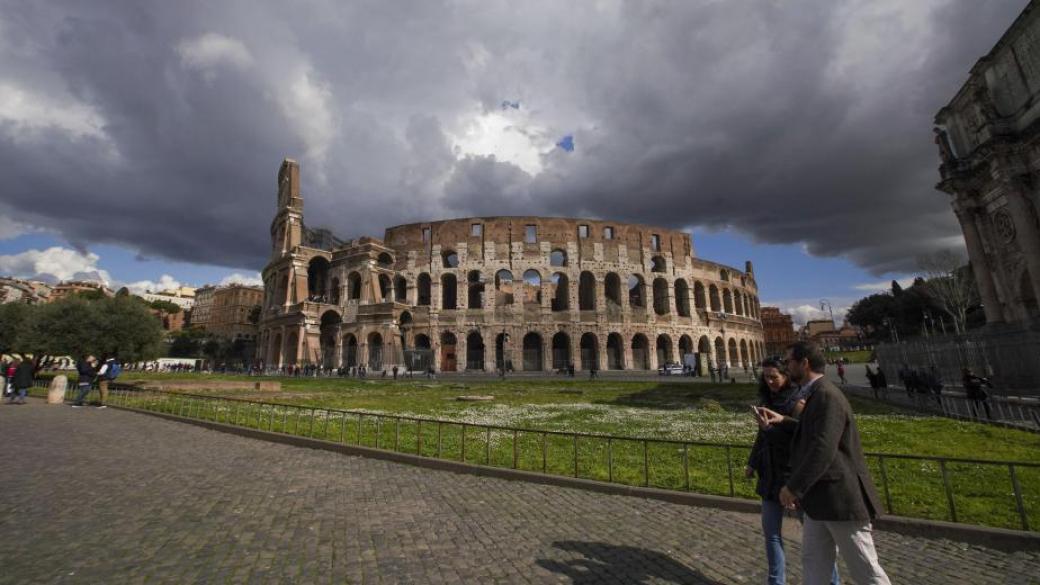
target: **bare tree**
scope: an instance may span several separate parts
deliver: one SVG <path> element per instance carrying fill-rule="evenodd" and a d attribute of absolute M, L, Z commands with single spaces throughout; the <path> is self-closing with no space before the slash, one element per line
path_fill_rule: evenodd
<path fill-rule="evenodd" d="M 971 271 L 958 254 L 948 250 L 925 256 L 918 257 L 918 266 L 926 282 L 926 289 L 932 300 L 952 318 L 957 334 L 964 333 L 966 329 L 967 312 L 969 308 L 977 304 L 978 297 Z"/>

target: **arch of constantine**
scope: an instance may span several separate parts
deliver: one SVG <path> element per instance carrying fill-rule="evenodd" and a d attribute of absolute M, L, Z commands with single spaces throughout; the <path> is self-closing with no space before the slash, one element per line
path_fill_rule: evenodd
<path fill-rule="evenodd" d="M 257 354 L 267 368 L 309 363 L 331 368 L 365 366 L 371 371 L 399 369 L 449 371 L 494 371 L 503 367 L 528 371 L 560 370 L 572 365 L 576 370 L 651 370 L 668 362 L 691 363 L 703 373 L 708 366 L 740 368 L 762 358 L 764 349 L 758 292 L 750 261 L 743 271 L 694 257 L 690 234 L 668 229 L 608 221 L 536 217 L 482 217 L 417 223 L 387 228 L 383 240 L 367 237 L 344 241 L 325 231 L 304 227 L 299 165 L 286 159 L 279 172 L 277 213 L 271 227 L 271 259 L 262 272 L 265 292 Z"/>

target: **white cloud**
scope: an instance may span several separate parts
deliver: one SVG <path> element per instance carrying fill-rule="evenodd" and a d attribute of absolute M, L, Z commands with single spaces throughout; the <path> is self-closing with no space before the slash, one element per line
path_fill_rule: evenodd
<path fill-rule="evenodd" d="M 891 280 L 874 282 L 855 285 L 852 288 L 859 291 L 871 292 L 872 293 L 890 291 L 891 289 Z M 895 280 L 904 288 L 911 286 L 914 280 L 913 276 Z"/>
<path fill-rule="evenodd" d="M 222 279 L 219 284 L 221 285 L 238 284 L 253 286 L 262 286 L 263 282 L 260 273 L 247 274 L 245 275 L 236 272 L 229 275 Z"/>
<path fill-rule="evenodd" d="M 23 278 L 40 278 L 50 280 L 93 280 L 108 283 L 112 280 L 108 272 L 98 267 L 99 255 L 92 253 L 83 253 L 76 250 L 55 246 L 42 251 L 34 249 L 17 254 L 0 256 L 0 273 Z"/>
<path fill-rule="evenodd" d="M 11 218 L 4 215 L 0 215 L 0 240 L 7 240 L 12 239 L 30 232 L 36 231 L 34 227 L 29 225 L 18 222 Z"/>
<path fill-rule="evenodd" d="M 58 129 L 74 138 L 93 137 L 108 140 L 104 130 L 105 120 L 95 109 L 87 104 L 74 100 L 58 100 L 48 94 L 34 92 L 6 81 L 0 80 L 0 128 L 9 124 L 16 139 L 30 137 L 46 129 Z"/>
<path fill-rule="evenodd" d="M 767 303 L 763 301 L 763 306 L 777 306 L 782 313 L 791 315 L 796 328 L 802 328 L 809 320 L 828 320 L 832 317 L 829 310 L 820 310 L 819 306 L 796 300 L 797 301 Z M 835 301 L 833 308 L 834 324 L 840 328 L 851 305 L 847 301 L 841 302 Z"/>
<path fill-rule="evenodd" d="M 555 142 L 548 136 L 548 130 L 532 120 L 526 108 L 526 104 L 522 104 L 520 110 L 508 109 L 502 112 L 493 111 L 476 115 L 461 122 L 462 128 L 459 136 L 454 136 L 454 147 L 460 158 L 466 155 L 495 156 L 496 160 L 513 163 L 531 175 L 537 175 L 543 168 L 541 156 L 555 147 Z"/>
<path fill-rule="evenodd" d="M 142 294 L 146 292 L 157 292 L 165 290 L 179 288 L 183 284 L 172 276 L 167 274 L 163 274 L 158 281 L 144 280 L 128 283 L 122 285 L 127 287 L 129 291 L 135 294 Z"/>
<path fill-rule="evenodd" d="M 243 43 L 237 39 L 214 33 L 207 33 L 195 38 L 182 40 L 176 47 L 176 51 L 181 59 L 181 63 L 186 67 L 206 72 L 211 80 L 217 66 L 228 65 L 242 69 L 248 68 L 253 62 L 252 55 Z"/>

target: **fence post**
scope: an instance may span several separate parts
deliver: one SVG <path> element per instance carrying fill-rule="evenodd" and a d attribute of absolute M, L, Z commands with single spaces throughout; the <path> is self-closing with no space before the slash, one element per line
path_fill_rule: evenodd
<path fill-rule="evenodd" d="M 485 457 L 486 461 L 485 464 L 490 466 L 491 442 L 491 428 L 489 425 L 486 429 L 486 452 Z"/>
<path fill-rule="evenodd" d="M 382 417 L 378 415 L 376 417 L 376 433 L 375 448 L 380 448 L 381 430 L 381 421 Z"/>
<path fill-rule="evenodd" d="M 442 431 L 443 421 L 437 421 L 437 443 L 436 458 L 442 458 Z"/>
<path fill-rule="evenodd" d="M 643 454 L 644 464 L 643 483 L 644 487 L 649 487 L 649 477 L 648 454 L 648 443 L 646 439 L 643 439 Z"/>
<path fill-rule="evenodd" d="M 1026 531 L 1030 530 L 1029 526 L 1028 517 L 1025 510 L 1021 489 L 1014 464 L 1009 464 L 1009 471 L 1016 503 L 1017 510 L 1021 521 L 1022 530 Z"/>
<path fill-rule="evenodd" d="M 346 413 L 345 411 L 341 413 L 341 431 L 339 443 L 345 443 L 346 418 Z"/>
<path fill-rule="evenodd" d="M 727 445 L 725 448 L 727 463 L 728 474 L 729 488 L 729 494 L 732 498 L 735 494 L 735 490 L 733 474 L 733 470 L 731 452 L 731 448 Z"/>
<path fill-rule="evenodd" d="M 420 455 L 422 454 L 422 420 L 418 418 L 417 423 L 417 454 Z"/>
<path fill-rule="evenodd" d="M 578 477 L 578 436 L 576 433 L 572 435 L 573 437 L 573 443 L 574 465 L 574 477 Z"/>
<path fill-rule="evenodd" d="M 950 521 L 956 523 L 957 519 L 953 494 L 949 483 L 949 479 L 945 459 L 940 459 L 939 461 L 942 478 L 948 504 Z"/>
<path fill-rule="evenodd" d="M 399 451 L 399 446 L 400 424 L 400 418 L 395 417 L 395 429 L 394 448 L 394 452 Z"/>
<path fill-rule="evenodd" d="M 316 408 L 312 408 L 310 414 L 309 419 L 308 433 L 308 437 L 313 437 L 314 420 L 316 412 Z"/>
<path fill-rule="evenodd" d="M 461 438 L 461 461 L 464 462 L 466 461 L 466 435 L 467 425 L 463 422 L 461 426 L 461 431 L 462 435 Z"/>
<path fill-rule="evenodd" d="M 880 472 L 882 480 L 883 489 L 885 496 L 887 508 L 887 512 L 894 515 L 895 514 L 892 503 L 888 482 L 885 460 L 884 456 L 878 456 L 879 462 Z"/>
<path fill-rule="evenodd" d="M 518 466 L 518 457 L 519 453 L 518 446 L 518 431 L 514 429 L 513 434 L 513 467 L 515 470 Z"/>
<path fill-rule="evenodd" d="M 686 492 L 690 491 L 690 482 L 688 460 L 688 444 L 684 442 L 683 447 L 683 464 L 684 486 Z"/>
<path fill-rule="evenodd" d="M 608 482 L 613 482 L 613 471 L 612 442 L 612 437 L 608 437 L 608 452 L 607 456 L 608 460 Z"/>
<path fill-rule="evenodd" d="M 357 436 L 357 445 L 362 445 L 362 431 L 363 425 L 362 421 L 363 417 L 363 413 L 358 413 Z"/>

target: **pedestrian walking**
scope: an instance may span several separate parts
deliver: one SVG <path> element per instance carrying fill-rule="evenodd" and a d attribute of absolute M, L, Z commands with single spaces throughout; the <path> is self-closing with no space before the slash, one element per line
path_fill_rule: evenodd
<path fill-rule="evenodd" d="M 763 531 L 768 569 L 766 582 L 770 585 L 784 585 L 786 581 L 786 563 L 782 531 L 782 524 L 785 510 L 779 500 L 779 493 L 784 484 L 789 463 L 791 435 L 780 427 L 772 427 L 762 424 L 759 430 L 745 469 L 745 474 L 748 479 L 757 475 L 756 492 L 761 498 L 761 525 Z M 791 383 L 785 365 L 777 359 L 768 359 L 761 363 L 762 372 L 759 382 L 759 406 L 768 408 L 786 416 L 799 417 L 805 405 L 804 393 Z M 832 577 L 832 583 L 838 584 L 836 565 Z"/>
<path fill-rule="evenodd" d="M 840 358 L 837 362 L 837 373 L 842 385 L 847 385 L 846 373 L 844 361 Z"/>
<path fill-rule="evenodd" d="M 71 407 L 77 408 L 82 407 L 87 396 L 90 392 L 95 381 L 97 360 L 91 354 L 83 357 L 77 362 L 76 367 L 78 376 L 77 385 L 77 395 Z"/>
<path fill-rule="evenodd" d="M 590 380 L 598 378 L 598 365 L 595 360 L 590 363 L 589 372 L 589 378 Z"/>
<path fill-rule="evenodd" d="M 24 358 L 16 361 L 15 369 L 13 375 L 12 384 L 14 391 L 8 400 L 8 404 L 25 404 L 29 389 L 33 386 L 35 375 L 35 367 L 32 360 Z"/>
<path fill-rule="evenodd" d="M 873 395 L 876 400 L 879 399 L 879 386 L 878 382 L 877 375 L 871 368 L 868 363 L 865 367 L 865 374 L 868 380 L 868 382 L 872 390 Z"/>
<path fill-rule="evenodd" d="M 121 366 L 116 360 L 114 356 L 107 358 L 98 370 L 96 376 L 99 393 L 99 402 L 96 408 L 107 408 L 107 401 L 109 390 L 109 384 L 117 378 L 121 371 Z"/>
<path fill-rule="evenodd" d="M 988 419 L 992 419 L 992 414 L 988 402 L 989 395 L 984 388 L 984 386 L 992 389 L 992 385 L 988 379 L 975 375 L 969 367 L 962 370 L 962 384 L 966 393 L 966 397 L 973 403 L 972 413 L 975 418 L 979 418 L 980 408 L 984 410 Z"/>
<path fill-rule="evenodd" d="M 826 362 L 818 347 L 811 343 L 799 342 L 788 347 L 785 361 L 791 380 L 799 384 L 806 394 L 806 404 L 800 418 L 786 417 L 768 408 L 758 408 L 759 425 L 778 426 L 793 433 L 791 448 L 791 472 L 779 494 L 780 503 L 789 509 L 800 508 L 805 514 L 802 548 L 804 585 L 824 585 L 831 580 L 837 550 L 845 562 L 855 583 L 889 585 L 890 581 L 880 564 L 873 542 L 871 522 L 883 509 L 866 465 L 855 420 L 850 406 L 843 393 L 823 376 Z"/>

